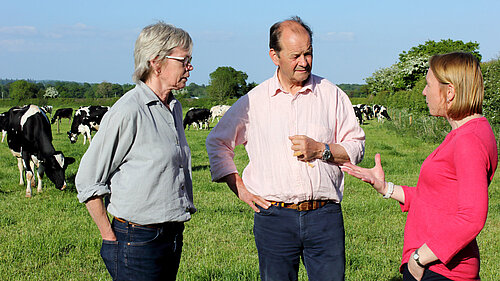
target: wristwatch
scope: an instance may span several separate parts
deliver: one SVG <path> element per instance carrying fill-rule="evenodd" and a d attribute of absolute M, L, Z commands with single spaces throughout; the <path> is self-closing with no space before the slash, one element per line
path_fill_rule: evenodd
<path fill-rule="evenodd" d="M 426 267 L 422 264 L 421 264 L 419 260 L 420 256 L 418 252 L 418 250 L 417 248 L 412 256 L 413 260 L 414 259 L 418 266 L 423 267 L 421 268 L 425 268 Z"/>
<path fill-rule="evenodd" d="M 324 161 L 328 161 L 332 156 L 332 155 L 329 145 L 325 143 L 325 149 L 322 155 L 322 158 L 320 158 Z"/>

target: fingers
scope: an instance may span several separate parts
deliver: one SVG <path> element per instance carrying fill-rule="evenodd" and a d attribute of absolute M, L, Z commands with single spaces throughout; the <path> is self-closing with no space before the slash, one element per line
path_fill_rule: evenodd
<path fill-rule="evenodd" d="M 270 207 L 271 203 L 268 201 L 259 196 L 254 196 L 254 198 L 252 198 L 251 202 L 247 202 L 252 209 L 256 212 L 260 212 L 260 210 L 256 205 L 256 204 L 263 208 L 263 209 L 267 209 Z"/>
<path fill-rule="evenodd" d="M 299 151 L 294 151 L 293 157 L 294 156 L 298 157 L 299 156 L 303 156 L 303 153 Z"/>
<path fill-rule="evenodd" d="M 381 156 L 378 152 L 375 156 L 375 166 L 380 166 L 381 168 Z"/>

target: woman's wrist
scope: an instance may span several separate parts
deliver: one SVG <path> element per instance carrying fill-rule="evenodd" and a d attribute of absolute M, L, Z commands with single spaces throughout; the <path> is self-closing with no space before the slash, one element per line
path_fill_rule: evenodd
<path fill-rule="evenodd" d="M 384 182 L 384 187 L 383 197 L 384 199 L 388 199 L 391 198 L 391 197 L 394 192 L 394 184 L 391 182 Z"/>

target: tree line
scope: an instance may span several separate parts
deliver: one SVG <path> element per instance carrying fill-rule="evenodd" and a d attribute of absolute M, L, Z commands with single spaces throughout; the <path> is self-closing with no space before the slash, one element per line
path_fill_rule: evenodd
<path fill-rule="evenodd" d="M 43 81 L 0 79 L 0 90 L 2 94 L 2 99 L 9 98 L 19 102 L 31 99 L 74 98 L 85 98 L 89 99 L 102 98 L 111 98 L 120 97 L 135 86 L 132 84 L 115 84 L 107 82 L 97 83 L 84 83 L 61 81 Z M 179 90 L 175 92 L 177 98 L 182 99 L 210 99 L 213 104 L 218 104 L 227 103 L 228 100 L 239 98 L 259 84 L 252 82 L 247 82 L 248 76 L 245 72 L 237 70 L 229 66 L 218 67 L 210 76 L 209 86 L 191 83 L 183 89 Z M 349 95 L 356 96 L 364 95 L 360 91 L 363 85 L 355 84 L 339 84 Z"/>
<path fill-rule="evenodd" d="M 391 66 L 379 69 L 370 76 L 365 79 L 366 83 L 367 101 L 369 103 L 379 103 L 393 108 L 406 109 L 415 114 L 428 114 L 427 106 L 422 92 L 426 84 L 425 78 L 428 67 L 428 61 L 431 56 L 438 54 L 442 54 L 457 51 L 472 53 L 481 63 L 482 57 L 479 51 L 479 43 L 475 42 L 469 42 L 465 43 L 460 40 L 455 41 L 450 39 L 446 39 L 438 42 L 431 40 L 412 48 L 399 54 L 398 61 Z M 482 62 L 481 65 L 485 87 L 485 97 L 483 107 L 483 114 L 494 124 L 500 124 L 499 112 L 500 108 L 500 60 L 497 58 L 487 62 Z"/>
<path fill-rule="evenodd" d="M 390 66 L 378 69 L 370 76 L 365 79 L 366 84 L 337 84 L 352 98 L 363 98 L 366 103 L 377 103 L 396 108 L 405 108 L 415 113 L 427 113 L 427 107 L 422 92 L 426 84 L 425 79 L 429 59 L 432 55 L 458 51 L 471 52 L 480 62 L 482 57 L 479 51 L 479 43 L 458 41 L 447 39 L 438 42 L 431 40 L 402 52 L 398 57 L 397 62 Z M 100 83 L 83 83 L 60 81 L 43 81 L 0 79 L 0 90 L 2 99 L 9 98 L 20 103 L 24 100 L 31 99 L 41 99 L 40 105 L 46 103 L 49 98 L 118 98 L 135 86 L 131 84 L 115 84 L 104 81 Z M 229 66 L 221 66 L 209 74 L 209 81 L 208 85 L 192 83 L 175 93 L 177 98 L 188 103 L 186 106 L 208 106 L 216 104 L 230 104 L 235 100 L 245 94 L 258 84 L 254 82 L 248 82 L 248 75 L 244 72 Z M 500 123 L 499 113 L 500 109 L 500 62 L 498 58 L 481 64 L 485 85 L 485 98 L 484 107 L 485 115 L 494 123 Z"/>

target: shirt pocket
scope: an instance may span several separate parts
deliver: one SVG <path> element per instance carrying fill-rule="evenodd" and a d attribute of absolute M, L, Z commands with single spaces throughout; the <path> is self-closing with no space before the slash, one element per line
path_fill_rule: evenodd
<path fill-rule="evenodd" d="M 313 123 L 308 123 L 307 126 L 307 131 L 306 136 L 307 136 L 313 139 L 318 142 L 325 143 L 329 143 L 329 144 L 334 142 L 334 137 L 333 130 L 321 124 Z"/>

